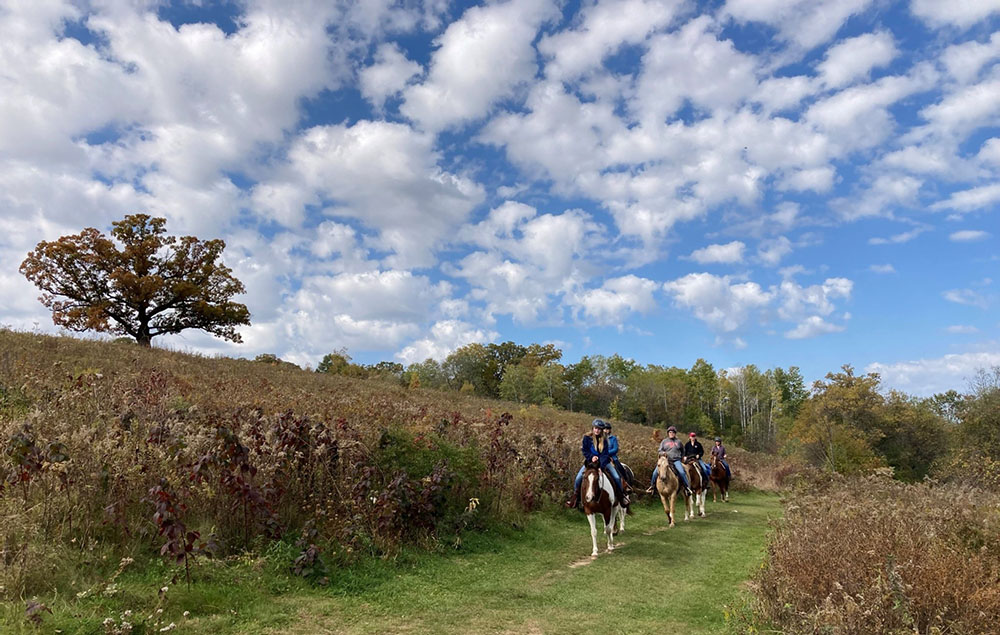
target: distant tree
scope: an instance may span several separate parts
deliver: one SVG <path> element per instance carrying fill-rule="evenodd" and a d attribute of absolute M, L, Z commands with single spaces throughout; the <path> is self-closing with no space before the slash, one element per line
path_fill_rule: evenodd
<path fill-rule="evenodd" d="M 537 343 L 533 343 L 528 346 L 521 363 L 527 366 L 536 367 L 559 361 L 562 356 L 562 351 L 550 343 L 542 345 Z"/>
<path fill-rule="evenodd" d="M 562 379 L 564 372 L 562 365 L 552 362 L 536 368 L 532 384 L 532 402 L 548 405 L 556 405 L 564 399 L 566 391 Z"/>
<path fill-rule="evenodd" d="M 511 341 L 507 341 L 500 344 L 490 344 L 485 347 L 486 353 L 486 363 L 482 380 L 481 393 L 493 397 L 499 396 L 499 386 L 508 367 L 520 363 L 526 356 L 528 349 Z"/>
<path fill-rule="evenodd" d="M 569 410 L 574 411 L 577 406 L 578 399 L 585 387 L 593 381 L 595 371 L 594 366 L 589 357 L 585 356 L 578 362 L 565 367 L 563 379 L 566 390 L 566 397 Z"/>
<path fill-rule="evenodd" d="M 346 371 L 351 364 L 352 358 L 347 354 L 346 349 L 341 348 L 324 356 L 316 368 L 316 373 L 337 374 L 347 374 Z"/>
<path fill-rule="evenodd" d="M 96 331 L 130 336 L 143 346 L 149 347 L 154 336 L 198 329 L 237 343 L 242 341 L 235 327 L 250 324 L 247 306 L 230 300 L 234 296 L 245 292 L 244 286 L 219 260 L 226 243 L 218 239 L 204 241 L 191 236 L 178 237 L 166 235 L 165 218 L 153 218 L 144 214 L 134 214 L 114 223 L 110 238 L 94 228 L 86 228 L 80 234 L 64 236 L 55 241 L 41 241 L 20 265 L 20 272 L 44 292 L 39 300 L 52 311 L 54 324 L 76 331 Z"/>
<path fill-rule="evenodd" d="M 499 396 L 504 399 L 523 403 L 530 398 L 536 369 L 520 364 L 516 364 L 508 367 L 500 384 L 499 392 Z"/>
<path fill-rule="evenodd" d="M 471 343 L 457 349 L 447 356 L 442 366 L 449 385 L 455 389 L 460 389 L 466 383 L 472 384 L 477 394 L 488 394 L 485 385 L 485 378 L 488 374 L 487 367 L 489 359 L 489 355 L 486 347 L 478 343 Z"/>

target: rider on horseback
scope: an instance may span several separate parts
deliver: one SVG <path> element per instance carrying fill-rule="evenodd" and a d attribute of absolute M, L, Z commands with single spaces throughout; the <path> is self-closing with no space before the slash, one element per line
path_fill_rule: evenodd
<path fill-rule="evenodd" d="M 632 490 L 629 480 L 631 472 L 626 470 L 622 465 L 618 456 L 619 450 L 619 445 L 617 437 L 611 433 L 612 427 L 612 423 L 602 420 L 602 425 L 607 441 L 608 453 L 611 458 L 611 463 L 619 475 L 620 484 L 624 494 L 626 497 Z M 624 506 L 628 507 L 629 503 L 627 500 L 623 499 Z"/>
<path fill-rule="evenodd" d="M 704 454 L 703 447 L 697 439 L 697 434 L 693 431 L 689 433 L 690 440 L 684 445 L 684 458 L 694 457 L 701 469 L 703 476 L 703 482 L 708 483 L 710 479 L 710 467 L 702 458 Z"/>
<path fill-rule="evenodd" d="M 711 451 L 711 455 L 721 462 L 726 472 L 728 478 L 732 478 L 730 467 L 728 463 L 725 459 L 726 455 L 726 450 L 722 444 L 722 439 L 718 436 L 714 438 L 715 444 Z"/>
<path fill-rule="evenodd" d="M 607 425 L 602 419 L 595 419 L 592 424 L 593 428 L 591 433 L 583 436 L 581 449 L 584 459 L 584 467 L 581 467 L 575 479 L 573 497 L 566 502 L 566 507 L 576 507 L 579 502 L 581 485 L 585 466 L 593 463 L 597 464 L 610 475 L 616 495 L 626 507 L 629 503 L 628 497 L 623 494 L 621 478 L 610 453 L 610 441 L 603 435 Z M 614 443 L 617 447 L 617 438 Z"/>
<path fill-rule="evenodd" d="M 683 445 L 680 440 L 676 438 L 676 429 L 673 425 L 667 428 L 668 438 L 664 439 L 661 443 L 658 451 L 660 455 L 665 456 L 671 461 L 674 468 L 685 488 L 686 496 L 692 496 L 693 495 L 687 475 L 682 462 L 684 454 L 683 451 Z M 651 493 L 655 491 L 656 481 L 658 477 L 658 468 L 654 468 L 650 487 L 646 493 Z"/>

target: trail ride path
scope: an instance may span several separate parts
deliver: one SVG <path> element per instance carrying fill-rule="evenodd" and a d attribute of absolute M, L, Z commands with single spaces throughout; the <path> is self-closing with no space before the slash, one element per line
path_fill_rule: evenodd
<path fill-rule="evenodd" d="M 661 505 L 637 507 L 614 553 L 608 554 L 600 536 L 601 555 L 592 561 L 589 526 L 580 512 L 534 518 L 524 532 L 484 550 L 424 559 L 375 583 L 313 595 L 276 598 L 294 618 L 291 624 L 277 628 L 244 624 L 251 632 L 292 634 L 339 633 L 577 633 L 603 623 L 602 633 L 710 633 L 724 631 L 724 606 L 737 600 L 746 579 L 762 559 L 769 519 L 780 515 L 780 503 L 774 495 L 734 493 L 729 504 L 707 502 L 707 517 L 667 528 Z M 599 620 L 583 616 L 592 612 Z"/>

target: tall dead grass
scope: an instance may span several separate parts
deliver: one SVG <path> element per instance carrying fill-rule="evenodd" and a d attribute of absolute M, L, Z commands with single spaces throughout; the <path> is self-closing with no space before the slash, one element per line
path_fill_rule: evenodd
<path fill-rule="evenodd" d="M 766 624 L 788 633 L 995 633 L 1000 623 L 1000 498 L 995 493 L 929 483 L 905 484 L 880 476 L 847 480 L 828 480 L 811 492 L 789 497 L 784 519 L 777 525 L 768 548 L 766 562 L 752 583 L 756 599 L 743 626 Z"/>
<path fill-rule="evenodd" d="M 292 368 L 224 358 L 215 359 L 119 343 L 105 343 L 0 330 L 0 596 L 15 597 L 50 591 L 60 580 L 52 571 L 92 567 L 143 554 L 214 556 L 259 550 L 273 540 L 295 541 L 303 549 L 295 565 L 302 571 L 322 572 L 321 559 L 363 553 L 387 556 L 404 543 L 436 542 L 488 521 L 520 519 L 524 513 L 566 495 L 580 458 L 580 436 L 589 430 L 590 416 L 536 407 L 520 408 L 503 417 L 510 404 L 455 394 L 308 372 Z M 624 456 L 640 476 L 651 471 L 657 449 L 649 428 L 624 423 L 615 425 Z"/>

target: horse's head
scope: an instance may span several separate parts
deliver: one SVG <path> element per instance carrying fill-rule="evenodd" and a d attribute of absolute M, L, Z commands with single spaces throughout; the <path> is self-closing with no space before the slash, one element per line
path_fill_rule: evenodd
<path fill-rule="evenodd" d="M 669 459 L 664 455 L 660 455 L 657 462 L 657 466 L 658 474 L 662 476 L 669 474 L 672 469 L 671 463 Z"/>
<path fill-rule="evenodd" d="M 586 466 L 583 477 L 583 500 L 587 503 L 592 503 L 599 500 L 602 492 L 601 481 L 602 473 L 598 465 L 592 463 Z"/>
<path fill-rule="evenodd" d="M 709 463 L 710 467 L 715 467 L 717 460 L 717 455 L 713 454 L 711 455 L 710 456 Z"/>

